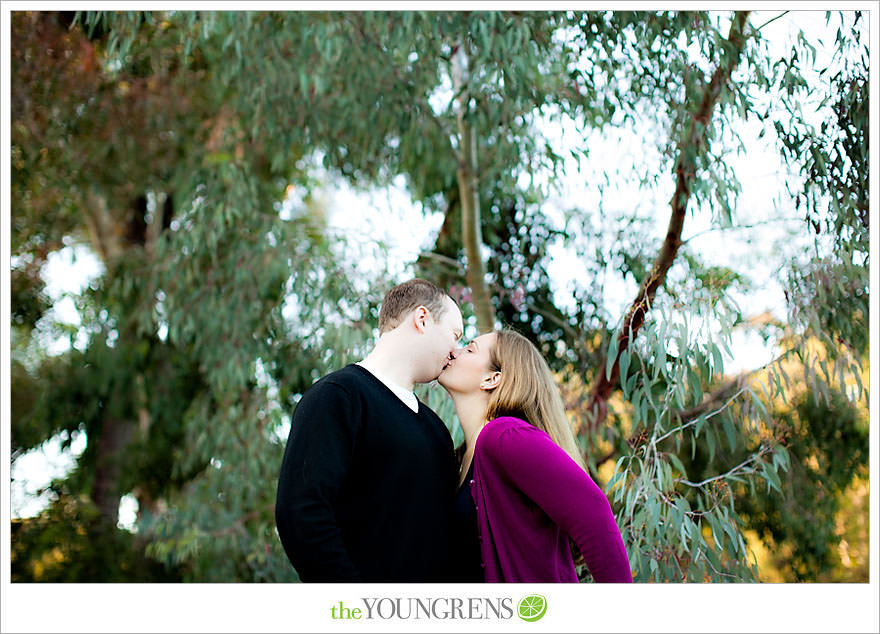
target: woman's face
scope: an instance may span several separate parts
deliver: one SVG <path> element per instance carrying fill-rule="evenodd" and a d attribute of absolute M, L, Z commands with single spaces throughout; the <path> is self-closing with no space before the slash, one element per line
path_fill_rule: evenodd
<path fill-rule="evenodd" d="M 481 391 L 483 382 L 494 373 L 490 371 L 490 353 L 495 343 L 496 333 L 487 333 L 474 339 L 465 346 L 454 351 L 451 359 L 438 377 L 438 383 L 451 393 L 460 393 L 464 394 Z"/>

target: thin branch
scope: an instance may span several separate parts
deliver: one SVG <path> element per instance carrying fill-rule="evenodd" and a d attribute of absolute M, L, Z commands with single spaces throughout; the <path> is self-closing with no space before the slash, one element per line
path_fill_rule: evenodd
<path fill-rule="evenodd" d="M 699 488 L 711 482 L 718 480 L 727 478 L 748 465 L 754 462 L 764 455 L 769 452 L 769 448 L 763 447 L 759 453 L 752 456 L 733 468 L 726 472 L 706 479 L 698 483 L 694 483 L 680 478 L 675 480 L 675 482 L 684 484 L 695 488 Z M 754 469 L 746 472 L 749 473 L 754 473 Z"/>
<path fill-rule="evenodd" d="M 775 223 L 794 222 L 803 223 L 803 219 L 792 217 L 790 218 L 779 218 L 755 223 L 748 225 L 738 225 L 726 227 L 713 227 L 695 234 L 682 241 L 682 244 L 686 244 L 697 238 L 710 233 L 718 231 L 726 231 L 751 229 Z"/>
<path fill-rule="evenodd" d="M 526 306 L 531 310 L 539 314 L 558 325 L 571 337 L 576 340 L 580 337 L 571 325 L 562 319 L 546 310 L 540 308 L 530 301 Z"/>
<path fill-rule="evenodd" d="M 751 386 L 745 382 L 752 376 L 763 371 L 787 357 L 792 353 L 794 349 L 789 349 L 765 364 L 753 370 L 740 374 L 704 400 L 701 404 L 696 407 L 673 413 L 682 418 L 688 418 L 700 414 L 695 418 L 669 431 L 659 438 L 650 441 L 651 444 L 658 443 L 676 432 L 681 431 L 698 423 L 702 416 L 701 411 L 705 409 L 718 399 L 721 394 L 723 394 L 733 386 L 741 386 L 738 391 L 726 400 L 724 404 L 705 416 L 707 420 L 723 411 L 737 398 Z"/>
<path fill-rule="evenodd" d="M 724 576 L 739 580 L 740 578 L 733 574 L 721 572 L 714 567 L 709 559 L 704 555 L 704 558 L 707 564 L 712 570 L 716 575 Z"/>
<path fill-rule="evenodd" d="M 698 423 L 701 418 L 705 418 L 707 420 L 724 411 L 729 405 L 732 402 L 748 389 L 748 386 L 743 387 L 732 396 L 721 406 L 703 417 L 701 416 L 675 428 L 655 440 L 650 441 L 652 445 L 660 442 L 675 433 L 681 431 Z"/>
<path fill-rule="evenodd" d="M 787 10 L 785 11 L 779 15 L 767 21 L 760 26 L 754 30 L 759 31 L 766 26 L 771 23 L 789 13 L 789 11 Z"/>
<path fill-rule="evenodd" d="M 424 251 L 419 253 L 419 257 L 422 257 L 432 259 L 449 266 L 459 271 L 463 270 L 463 265 L 460 261 L 438 253 L 429 251 Z"/>

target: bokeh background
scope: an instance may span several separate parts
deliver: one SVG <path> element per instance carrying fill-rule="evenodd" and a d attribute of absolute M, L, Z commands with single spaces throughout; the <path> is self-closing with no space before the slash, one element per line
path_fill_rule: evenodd
<path fill-rule="evenodd" d="M 14 11 L 11 15 L 11 569 L 13 582 L 115 582 L 296 581 L 273 527 L 275 484 L 292 412 L 303 391 L 322 374 L 361 358 L 375 339 L 379 303 L 386 289 L 414 275 L 433 279 L 460 301 L 469 337 L 503 323 L 534 340 L 555 372 L 591 473 L 609 494 L 638 582 L 868 582 L 868 24 L 859 11 L 596 11 L 78 12 Z M 461 439 L 450 401 L 434 385 L 419 390 Z"/>

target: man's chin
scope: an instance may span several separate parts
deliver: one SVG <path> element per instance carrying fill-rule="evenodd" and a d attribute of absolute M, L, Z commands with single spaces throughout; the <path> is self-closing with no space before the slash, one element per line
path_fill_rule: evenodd
<path fill-rule="evenodd" d="M 444 366 L 444 369 L 440 372 L 436 378 L 437 383 L 441 386 L 445 388 L 446 369 Z"/>

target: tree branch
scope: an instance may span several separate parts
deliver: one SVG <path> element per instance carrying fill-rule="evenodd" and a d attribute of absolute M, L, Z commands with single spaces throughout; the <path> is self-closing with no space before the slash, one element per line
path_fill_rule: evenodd
<path fill-rule="evenodd" d="M 713 227 L 694 234 L 682 241 L 682 244 L 686 244 L 702 236 L 718 231 L 728 231 L 752 229 L 770 224 L 792 222 L 802 223 L 804 219 L 792 217 L 790 218 L 777 218 L 758 222 L 751 224 L 729 226 L 727 227 Z"/>
<path fill-rule="evenodd" d="M 435 260 L 452 268 L 453 268 L 458 272 L 462 271 L 462 263 L 459 261 L 442 254 L 430 251 L 423 251 L 419 253 L 419 257 L 421 257 Z"/>
<path fill-rule="evenodd" d="M 476 132 L 468 119 L 469 105 L 469 89 L 470 77 L 469 60 L 462 44 L 454 55 L 452 72 L 454 87 L 461 95 L 458 101 L 457 117 L 461 152 L 457 172 L 457 176 L 460 194 L 462 222 L 462 240 L 467 258 L 466 279 L 471 290 L 472 301 L 477 319 L 479 332 L 484 333 L 493 331 L 495 323 L 495 316 L 485 279 L 485 267 L 481 251 L 483 245 L 479 199 L 479 180 L 477 155 Z"/>
<path fill-rule="evenodd" d="M 681 236 L 687 205 L 692 193 L 696 169 L 696 158 L 706 139 L 706 131 L 711 120 L 712 112 L 719 99 L 722 89 L 729 83 L 731 75 L 738 63 L 745 45 L 744 31 L 749 12 L 736 12 L 726 41 L 731 45 L 731 54 L 724 56 L 713 74 L 697 110 L 693 115 L 688 131 L 679 144 L 677 161 L 674 172 L 676 176 L 676 189 L 671 201 L 672 210 L 665 240 L 655 261 L 650 274 L 646 276 L 623 322 L 618 340 L 618 351 L 609 377 L 600 369 L 592 387 L 587 411 L 597 413 L 588 423 L 593 430 L 603 422 L 607 414 L 607 400 L 619 382 L 619 359 L 630 343 L 630 334 L 635 337 L 643 323 L 657 290 L 665 283 L 667 273 L 674 261 L 681 244 Z"/>
<path fill-rule="evenodd" d="M 701 487 L 711 482 L 729 477 L 738 471 L 744 470 L 746 466 L 756 461 L 771 450 L 764 445 L 758 453 L 750 457 L 738 465 L 732 468 L 726 472 L 706 479 L 698 483 L 694 483 L 684 479 L 679 478 L 675 480 L 676 482 L 697 488 Z M 751 470 L 749 473 L 753 472 L 755 470 Z"/>
<path fill-rule="evenodd" d="M 759 31 L 771 23 L 789 13 L 788 9 L 780 14 L 763 23 L 763 24 L 754 30 Z"/>

